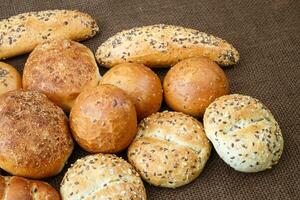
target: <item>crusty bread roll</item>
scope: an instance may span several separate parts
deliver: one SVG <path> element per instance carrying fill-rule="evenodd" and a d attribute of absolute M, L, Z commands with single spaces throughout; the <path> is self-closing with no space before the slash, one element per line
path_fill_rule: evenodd
<path fill-rule="evenodd" d="M 39 91 L 45 94 L 56 104 L 61 107 L 66 111 L 69 111 L 79 93 L 88 87 L 94 87 L 99 83 L 100 77 L 99 71 L 93 54 L 88 48 L 81 44 L 70 40 L 50 40 L 38 45 L 30 55 L 25 65 L 23 75 L 23 87 L 26 89 Z"/>
<path fill-rule="evenodd" d="M 33 91 L 14 90 L 1 95 L 0 96 L 0 167 L 11 174 L 31 178 L 42 178 L 52 176 L 58 174 L 62 169 L 73 149 L 73 142 L 69 131 L 67 118 L 62 109 L 56 106 L 43 94 Z"/>
<path fill-rule="evenodd" d="M 254 98 L 238 94 L 234 94 L 223 96 L 217 99 L 206 109 L 203 120 L 205 129 L 207 136 L 213 144 L 217 152 L 224 161 L 233 168 L 238 171 L 245 172 L 257 172 L 269 169 L 278 162 L 283 150 L 283 139 L 281 131 L 278 124 L 271 113 L 261 102 Z"/>
<path fill-rule="evenodd" d="M 93 19 L 87 14 L 78 11 L 68 10 L 49 10 L 47 11 L 32 12 L 20 14 L 0 21 L 0 59 L 4 59 L 30 52 L 39 44 L 44 41 L 50 39 L 67 39 L 79 41 L 93 37 L 99 30 L 95 20 Z"/>
<path fill-rule="evenodd" d="M 19 73 L 15 68 L 10 65 L 3 62 L 0 62 L 0 95 L 4 93 L 9 91 L 14 90 L 21 88 L 21 77 Z"/>
<path fill-rule="evenodd" d="M 176 64 L 181 60 L 192 57 L 206 56 L 207 57 L 221 65 L 225 66 L 235 64 L 239 61 L 239 54 L 233 46 L 224 40 L 202 32 L 192 29 L 176 26 L 160 24 L 155 25 L 138 27 L 122 31 L 111 37 L 99 47 L 96 53 L 97 61 L 105 67 L 111 67 L 124 62 L 131 62 L 140 63 L 150 67 L 164 67 Z"/>
<path fill-rule="evenodd" d="M 69 168 L 62 181 L 60 191 L 63 200 L 76 200 L 80 199 L 91 200 L 95 199 L 100 200 L 109 200 L 107 199 L 116 200 L 146 200 L 146 193 L 141 179 L 138 174 L 131 165 L 124 160 L 114 155 L 104 154 L 96 154 L 87 156 L 76 161 L 74 165 L 70 168 Z"/>
<path fill-rule="evenodd" d="M 140 120 L 146 117 L 155 112 L 159 111 L 161 105 L 162 99 L 162 88 L 161 83 L 159 78 L 152 70 L 145 66 L 141 64 L 129 63 L 122 63 L 106 72 L 101 81 L 101 83 L 114 85 L 120 88 L 126 92 L 129 96 L 134 104 L 137 112 L 138 119 Z"/>
<path fill-rule="evenodd" d="M 78 96 L 70 114 L 70 124 L 73 135 L 75 139 L 81 147 L 87 151 L 95 153 L 97 152 L 106 153 L 116 153 L 123 150 L 128 146 L 135 136 L 137 131 L 137 119 L 134 105 L 124 91 L 112 85 L 106 84 L 99 85 L 101 86 L 84 91 Z"/>
<path fill-rule="evenodd" d="M 156 113 L 141 121 L 138 128 L 138 132 L 136 137 L 128 150 L 128 160 L 137 170 L 145 181 L 156 186 L 174 188 L 185 185 L 197 178 L 202 171 L 209 157 L 211 149 L 211 146 L 203 130 L 202 124 L 192 117 L 178 112 L 170 112 L 166 111 L 161 113 Z"/>
<path fill-rule="evenodd" d="M 163 85 L 165 101 L 169 107 L 176 111 L 179 111 L 190 115 L 199 117 L 203 115 L 205 110 L 209 105 L 213 101 L 218 97 L 229 93 L 229 84 L 225 74 L 221 68 L 215 63 L 207 58 L 201 57 L 203 58 L 190 58 L 182 61 L 178 63 L 168 71 L 164 79 Z"/>
<path fill-rule="evenodd" d="M 58 192 L 51 186 L 45 182 L 25 179 L 25 178 L 15 176 L 9 177 L 10 176 L 3 177 L 5 176 L 0 176 L 0 199 L 3 200 L 60 200 L 60 197 Z"/>

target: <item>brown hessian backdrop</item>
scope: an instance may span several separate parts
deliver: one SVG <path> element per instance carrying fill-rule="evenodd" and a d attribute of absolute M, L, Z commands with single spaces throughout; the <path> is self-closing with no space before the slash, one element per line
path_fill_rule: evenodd
<path fill-rule="evenodd" d="M 300 0 L 185 0 L 159 0 L 155 1 L 147 0 L 50 0 L 1 0 L 0 7 L 0 18 L 2 19 L 18 13 L 51 9 L 77 9 L 90 14 L 96 19 L 101 29 L 100 33 L 93 38 L 83 43 L 95 52 L 98 46 L 109 37 L 121 30 L 138 26 L 162 23 L 178 25 L 198 29 L 222 38 L 233 44 L 241 54 L 241 61 L 235 66 L 224 69 L 230 81 L 231 93 L 239 93 L 249 95 L 260 99 L 273 113 L 280 125 L 285 139 L 285 146 L 281 161 L 271 170 L 253 174 L 240 173 L 235 171 L 224 163 L 214 150 L 202 174 L 192 183 L 177 189 L 165 189 L 151 186 L 145 183 L 149 200 L 187 200 L 210 199 L 235 199 L 239 200 L 248 199 L 278 200 L 283 199 L 300 199 L 300 74 Z M 61 180 L 67 168 L 78 158 L 87 154 L 77 146 L 63 172 L 57 176 L 45 180 L 58 189 Z M 21 72 L 28 55 L 6 60 Z M 162 78 L 167 69 L 155 70 Z M 103 67 L 99 66 L 102 75 L 105 71 Z"/>

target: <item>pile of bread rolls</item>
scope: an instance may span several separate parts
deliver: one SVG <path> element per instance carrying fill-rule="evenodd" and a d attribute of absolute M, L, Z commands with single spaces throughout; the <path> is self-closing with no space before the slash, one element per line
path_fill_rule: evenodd
<path fill-rule="evenodd" d="M 0 21 L 0 60 L 31 52 L 25 64 L 22 77 L 11 65 L 0 62 L 0 167 L 13 176 L 0 176 L 0 199 L 78 200 L 83 199 L 127 199 L 146 200 L 146 193 L 142 180 L 156 186 L 174 188 L 188 184 L 201 174 L 210 155 L 212 145 L 221 158 L 235 170 L 243 172 L 257 172 L 269 169 L 278 162 L 283 150 L 283 137 L 278 124 L 269 110 L 258 100 L 249 96 L 238 94 L 229 94 L 229 82 L 221 66 L 234 65 L 239 61 L 239 54 L 233 46 L 224 40 L 196 30 L 176 26 L 160 24 L 129 29 L 116 34 L 100 45 L 95 55 L 85 46 L 77 42 L 93 37 L 99 30 L 95 20 L 88 15 L 79 11 L 58 10 L 25 13 Z M 73 150 L 74 142 L 91 154 L 77 160 L 67 171 L 61 183 L 60 194 L 47 183 L 35 180 L 53 176 L 61 172 Z M 151 68 L 171 67 L 162 82 Z M 102 66 L 110 68 L 101 78 L 96 61 Z M 127 149 L 127 161 L 114 155 Z M 171 111 L 160 112 L 163 98 Z"/>

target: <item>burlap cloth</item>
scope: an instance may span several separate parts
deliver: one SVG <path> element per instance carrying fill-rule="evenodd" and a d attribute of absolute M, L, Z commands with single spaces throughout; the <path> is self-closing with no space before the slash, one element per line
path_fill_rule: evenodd
<path fill-rule="evenodd" d="M 98 22 L 102 31 L 95 37 L 83 43 L 93 50 L 94 52 L 101 43 L 118 31 L 136 26 L 147 25 L 158 23 L 174 24 L 198 29 L 226 39 L 238 49 L 241 55 L 241 61 L 236 66 L 224 69 L 230 81 L 232 93 L 240 93 L 250 95 L 259 99 L 269 107 L 278 121 L 283 131 L 285 142 L 285 149 L 279 164 L 271 170 L 259 173 L 251 174 L 239 173 L 229 167 L 213 152 L 203 172 L 195 181 L 188 185 L 175 190 L 155 187 L 145 184 L 149 199 L 184 200 L 209 199 L 262 199 L 266 200 L 287 199 L 300 199 L 300 110 L 300 44 L 299 40 L 300 30 L 300 0 L 282 0 L 265 1 L 257 0 L 250 1 L 232 0 L 179 0 L 175 1 L 169 0 L 148 1 L 136 0 L 57 0 L 53 1 L 47 0 L 0 0 L 0 18 L 5 18 L 23 12 L 53 9 L 78 9 L 92 15 Z M 45 180 L 58 189 L 61 180 L 67 167 L 79 157 L 86 154 L 77 145 L 68 164 L 60 175 Z M 22 71 L 27 55 L 14 58 L 7 61 Z M 167 70 L 156 70 L 162 77 Z M 106 71 L 99 66 L 102 74 Z"/>

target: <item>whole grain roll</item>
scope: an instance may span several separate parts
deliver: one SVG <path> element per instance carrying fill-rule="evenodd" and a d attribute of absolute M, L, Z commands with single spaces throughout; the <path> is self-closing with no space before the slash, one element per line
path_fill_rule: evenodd
<path fill-rule="evenodd" d="M 70 124 L 73 135 L 78 144 L 87 151 L 95 153 L 116 153 L 125 149 L 133 139 L 136 134 L 137 128 L 137 119 L 134 105 L 124 91 L 112 85 L 106 84 L 102 84 L 95 88 L 92 88 L 81 93 L 76 100 L 70 114 Z"/>
<path fill-rule="evenodd" d="M 14 90 L 6 93 L 0 96 L 0 167 L 11 174 L 31 178 L 44 178 L 58 174 L 62 169 L 73 149 L 73 142 L 69 131 L 67 118 L 62 109 L 55 105 L 43 94 L 33 91 Z"/>
<path fill-rule="evenodd" d="M 67 171 L 61 184 L 60 191 L 63 200 L 93 199 L 130 200 L 147 200 L 146 192 L 141 179 L 138 174 L 131 165 L 124 160 L 114 155 L 106 154 L 95 154 L 87 156 L 76 161 L 74 165 Z"/>
<path fill-rule="evenodd" d="M 264 106 L 260 101 L 252 97 L 239 94 L 225 95 L 217 99 L 206 109 L 203 120 L 206 133 L 220 157 L 231 167 L 238 171 L 245 172 L 257 172 L 269 169 L 279 161 L 283 150 L 283 137 L 279 126 L 269 109 Z"/>
<path fill-rule="evenodd" d="M 106 72 L 101 81 L 101 83 L 114 85 L 122 89 L 131 99 L 135 106 L 137 113 L 138 119 L 140 120 L 160 110 L 162 99 L 162 88 L 161 83 L 159 78 L 152 70 L 145 66 L 141 64 L 131 63 L 124 63 L 119 65 L 118 65 Z"/>
<path fill-rule="evenodd" d="M 232 65 L 237 63 L 239 59 L 239 54 L 235 48 L 226 41 L 212 35 L 201 32 L 197 30 L 178 26 L 161 24 L 154 25 L 137 27 L 119 32 L 100 45 L 96 53 L 97 62 L 106 67 L 112 67 L 120 63 L 129 62 L 140 63 L 150 67 L 168 67 L 175 64 L 181 60 L 193 57 L 201 57 L 205 56 L 223 66 Z"/>
<path fill-rule="evenodd" d="M 204 132 L 202 124 L 192 117 L 178 112 L 170 112 L 166 111 L 164 112 L 154 114 L 142 120 L 138 128 L 138 132 L 136 137 L 128 149 L 128 160 L 136 169 L 144 180 L 151 184 L 157 186 L 173 188 L 179 187 L 189 183 L 199 176 L 203 169 L 209 157 L 211 149 L 211 146 Z"/>
<path fill-rule="evenodd" d="M 0 60 L 27 53 L 31 51 L 39 44 L 50 39 L 68 39 L 78 41 L 84 40 L 92 37 L 100 30 L 96 22 L 90 15 L 74 10 L 44 10 L 46 11 L 31 12 L 19 14 L 0 21 Z"/>
<path fill-rule="evenodd" d="M 178 63 L 169 70 L 165 76 L 163 84 L 165 101 L 169 107 L 176 111 L 179 111 L 193 116 L 200 117 L 204 114 L 205 110 L 209 105 L 213 101 L 218 97 L 225 95 L 229 93 L 229 84 L 225 74 L 223 70 L 215 63 L 207 58 L 203 57 L 201 58 L 190 58 L 182 61 Z"/>
<path fill-rule="evenodd" d="M 14 90 L 21 88 L 22 84 L 21 83 L 21 77 L 19 73 L 15 68 L 10 65 L 3 62 L 0 62 L 0 95 L 4 93 L 9 91 Z"/>
<path fill-rule="evenodd" d="M 51 186 L 45 182 L 40 181 L 30 180 L 21 177 L 15 176 L 10 177 L 8 176 L 0 176 L 0 199 L 3 200 L 60 200 L 60 196 L 58 192 Z"/>
<path fill-rule="evenodd" d="M 36 90 L 45 94 L 56 104 L 61 107 L 66 111 L 69 111 L 79 93 L 88 87 L 94 87 L 99 83 L 100 77 L 99 71 L 92 52 L 88 48 L 81 44 L 70 40 L 50 40 L 38 45 L 30 55 L 25 64 L 23 75 L 23 88 L 31 90 Z"/>

